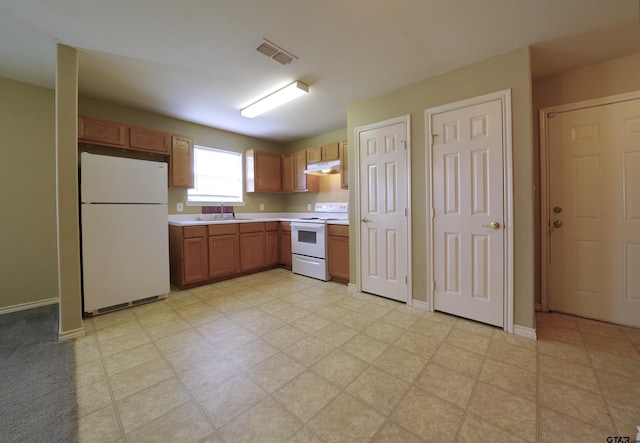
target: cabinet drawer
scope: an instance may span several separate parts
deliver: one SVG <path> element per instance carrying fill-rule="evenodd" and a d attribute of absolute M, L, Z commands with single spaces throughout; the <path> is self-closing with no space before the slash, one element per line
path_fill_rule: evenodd
<path fill-rule="evenodd" d="M 258 232 L 264 232 L 265 228 L 265 223 L 263 222 L 259 222 L 255 223 L 241 223 L 239 226 L 239 232 L 241 233 Z"/>
<path fill-rule="evenodd" d="M 234 223 L 229 224 L 209 225 L 208 228 L 208 232 L 209 236 L 236 234 L 238 233 L 238 224 Z"/>
<path fill-rule="evenodd" d="M 328 235 L 338 236 L 345 237 L 349 237 L 349 226 L 347 225 L 337 225 L 329 224 L 328 227 Z"/>
<path fill-rule="evenodd" d="M 277 221 L 273 221 L 271 222 L 265 222 L 265 230 L 268 231 L 274 231 L 278 230 L 279 226 L 279 222 Z"/>
<path fill-rule="evenodd" d="M 201 225 L 203 226 L 193 226 L 183 227 L 183 238 L 190 238 L 203 237 L 207 236 L 207 226 Z"/>

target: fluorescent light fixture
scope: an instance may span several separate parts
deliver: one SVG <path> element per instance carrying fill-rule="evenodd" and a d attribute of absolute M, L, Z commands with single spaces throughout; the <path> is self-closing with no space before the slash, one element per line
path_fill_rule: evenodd
<path fill-rule="evenodd" d="M 253 118 L 268 111 L 284 104 L 309 92 L 309 86 L 299 81 L 295 81 L 281 89 L 268 95 L 245 108 L 240 111 L 241 115 L 248 118 Z"/>

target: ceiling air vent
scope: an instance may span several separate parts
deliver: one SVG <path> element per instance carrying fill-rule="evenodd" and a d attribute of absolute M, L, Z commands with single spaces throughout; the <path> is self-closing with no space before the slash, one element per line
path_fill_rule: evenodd
<path fill-rule="evenodd" d="M 279 47 L 273 43 L 265 39 L 263 39 L 258 42 L 257 48 L 256 46 L 257 51 L 278 62 L 283 65 L 286 65 L 297 59 L 297 57 L 283 49 Z"/>

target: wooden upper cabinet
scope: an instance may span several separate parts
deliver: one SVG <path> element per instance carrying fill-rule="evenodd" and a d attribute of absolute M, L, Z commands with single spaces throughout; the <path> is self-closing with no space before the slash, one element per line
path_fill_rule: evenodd
<path fill-rule="evenodd" d="M 246 192 L 264 192 L 277 193 L 282 192 L 282 156 L 279 154 L 251 149 L 245 152 L 246 178 Z"/>
<path fill-rule="evenodd" d="M 307 163 L 311 164 L 312 163 L 318 163 L 322 161 L 322 146 L 314 146 L 316 147 L 307 148 L 306 152 L 307 154 Z"/>
<path fill-rule="evenodd" d="M 339 147 L 339 143 L 337 142 L 326 144 L 327 145 L 322 145 L 322 161 L 330 161 L 337 160 L 340 158 Z"/>
<path fill-rule="evenodd" d="M 339 146 L 339 142 L 332 142 L 324 145 L 307 148 L 307 163 L 312 164 L 322 162 L 337 160 L 340 158 Z"/>
<path fill-rule="evenodd" d="M 299 150 L 294 153 L 294 174 L 295 184 L 294 182 L 295 191 L 300 192 L 308 191 L 309 192 L 319 192 L 319 177 L 309 176 L 303 172 L 307 166 L 307 152 L 304 150 Z"/>
<path fill-rule="evenodd" d="M 309 176 L 304 173 L 307 165 L 307 150 L 301 150 L 290 153 L 282 154 L 282 192 L 319 192 L 319 177 L 315 176 Z"/>
<path fill-rule="evenodd" d="M 294 153 L 287 153 L 282 155 L 282 192 L 292 192 L 295 190 L 294 181 Z"/>
<path fill-rule="evenodd" d="M 127 125 L 115 122 L 93 118 L 82 116 L 78 116 L 78 138 L 79 142 L 93 143 L 102 145 L 118 147 L 128 147 L 129 143 L 129 128 Z"/>
<path fill-rule="evenodd" d="M 348 141 L 342 141 L 339 146 L 340 156 L 340 161 L 341 183 L 341 189 L 348 189 Z"/>
<path fill-rule="evenodd" d="M 186 136 L 173 135 L 171 138 L 171 147 L 169 171 L 169 188 L 194 188 L 193 153 L 193 142 L 191 138 Z"/>
<path fill-rule="evenodd" d="M 169 154 L 172 141 L 171 133 L 144 128 L 134 127 L 130 127 L 129 132 L 130 148 L 151 152 L 156 152 L 162 154 Z"/>

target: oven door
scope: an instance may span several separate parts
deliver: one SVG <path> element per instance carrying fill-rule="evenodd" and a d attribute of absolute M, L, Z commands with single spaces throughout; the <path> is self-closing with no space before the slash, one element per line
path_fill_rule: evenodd
<path fill-rule="evenodd" d="M 321 223 L 291 222 L 292 253 L 312 257 L 326 259 L 326 248 L 325 231 L 326 225 Z"/>

